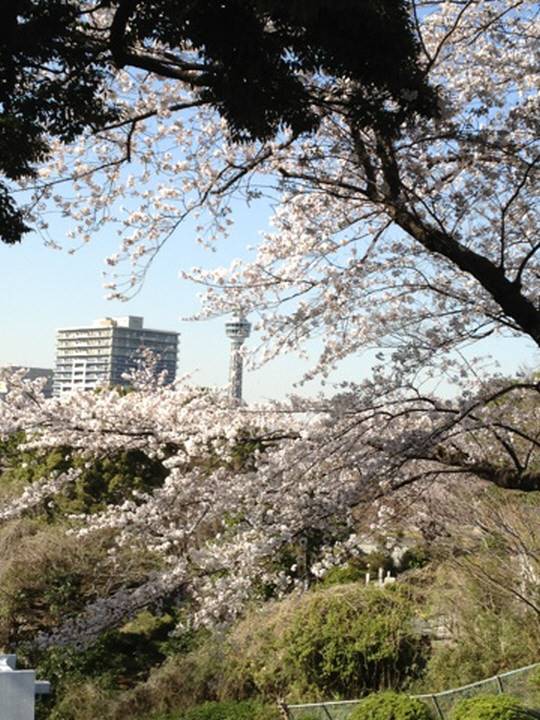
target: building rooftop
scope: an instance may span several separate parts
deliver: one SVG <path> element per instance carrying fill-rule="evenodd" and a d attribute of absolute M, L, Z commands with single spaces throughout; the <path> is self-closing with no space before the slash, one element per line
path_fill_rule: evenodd
<path fill-rule="evenodd" d="M 123 316 L 121 317 L 110 317 L 100 318 L 96 320 L 90 325 L 81 325 L 58 328 L 58 332 L 76 330 L 87 330 L 110 327 L 117 327 L 126 328 L 134 330 L 143 330 L 148 332 L 167 333 L 173 333 L 178 334 L 177 330 L 168 330 L 149 328 L 144 328 L 144 318 L 140 316 Z"/>

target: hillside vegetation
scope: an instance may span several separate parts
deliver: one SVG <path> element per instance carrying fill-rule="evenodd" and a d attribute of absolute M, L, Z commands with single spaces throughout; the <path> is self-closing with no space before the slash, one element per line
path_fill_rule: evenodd
<path fill-rule="evenodd" d="M 392 535 L 372 537 L 372 548 L 328 572 L 305 591 L 281 597 L 271 593 L 265 602 L 254 602 L 239 621 L 229 626 L 196 629 L 190 626 L 185 598 L 174 594 L 153 606 L 149 603 L 88 646 L 62 640 L 53 645 L 39 642 L 92 601 L 145 581 L 160 564 L 159 557 L 126 547 L 110 562 L 111 532 L 82 538 L 69 532 L 78 521 L 75 515 L 119 500 L 132 481 L 140 487 L 159 481 L 159 464 L 152 468 L 138 456 L 129 453 L 87 466 L 75 486 L 3 525 L 0 531 L 0 643 L 5 651 L 16 651 L 24 665 L 36 666 L 40 676 L 51 680 L 54 689 L 51 698 L 39 701 L 39 717 L 60 720 L 179 718 L 209 720 L 221 718 L 272 720 L 278 717 L 276 702 L 279 697 L 290 702 L 336 698 L 352 698 L 385 689 L 413 692 L 442 690 L 536 661 L 540 658 L 538 564 L 540 493 L 510 494 L 492 489 L 450 501 L 443 515 L 447 531 L 428 541 L 419 533 L 394 526 Z M 21 449 L 11 440 L 2 447 L 2 492 L 6 498 L 43 473 L 72 462 L 65 449 L 46 452 Z M 378 567 L 388 568 L 398 581 L 390 585 L 364 584 L 367 569 L 373 578 Z M 394 546 L 407 547 L 397 561 Z"/>

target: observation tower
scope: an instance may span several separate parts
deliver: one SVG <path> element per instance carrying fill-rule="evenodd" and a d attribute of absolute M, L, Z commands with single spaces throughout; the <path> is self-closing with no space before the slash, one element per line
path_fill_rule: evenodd
<path fill-rule="evenodd" d="M 235 319 L 233 321 L 226 323 L 225 329 L 227 337 L 231 339 L 230 365 L 229 374 L 229 396 L 232 402 L 240 405 L 242 401 L 243 361 L 241 349 L 243 344 L 250 334 L 251 329 L 251 325 L 245 318 L 243 312 L 238 312 Z"/>

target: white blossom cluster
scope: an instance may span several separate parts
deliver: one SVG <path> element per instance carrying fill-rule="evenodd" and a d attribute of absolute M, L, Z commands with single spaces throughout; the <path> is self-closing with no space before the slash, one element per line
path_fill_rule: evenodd
<path fill-rule="evenodd" d="M 111 295 L 126 296 L 141 282 L 152 258 L 189 216 L 198 217 L 198 241 L 209 246 L 228 235 L 235 201 L 270 196 L 274 203 L 273 231 L 263 235 L 252 261 L 235 261 L 230 268 L 184 270 L 184 276 L 206 286 L 202 317 L 242 310 L 251 314 L 262 338 L 258 362 L 291 351 L 302 352 L 311 338 L 323 339 L 322 355 L 307 377 L 326 376 L 343 357 L 373 347 L 379 355 L 370 377 L 343 386 L 335 398 L 232 408 L 222 393 L 190 387 L 185 381 L 166 387 L 141 374 L 130 393 L 107 390 L 46 400 L 21 380 L 0 403 L 0 434 L 23 431 L 31 447 L 68 447 L 90 459 L 133 448 L 161 460 L 169 473 L 161 486 L 83 520 L 80 533 L 114 532 L 118 545 L 142 546 L 163 558 L 163 574 L 153 585 L 169 593 L 174 584 L 190 599 L 194 622 L 222 622 L 231 619 L 265 586 L 284 593 L 355 553 L 357 520 L 362 508 L 398 492 L 471 477 L 513 489 L 539 489 L 539 390 L 536 380 L 489 377 L 462 352 L 464 347 L 497 331 L 527 337 L 540 345 L 538 237 L 538 4 L 530 0 L 479 0 L 428 2 L 414 0 L 424 69 L 440 98 L 440 118 L 408 120 L 397 136 L 354 124 L 344 109 L 351 86 L 313 76 L 322 124 L 315 135 L 295 138 L 284 132 L 272 142 L 233 144 L 219 116 L 197 98 L 188 84 L 120 72 L 109 91 L 125 108 L 125 119 L 68 147 L 57 144 L 50 163 L 42 168 L 29 211 L 47 238 L 46 213 L 58 209 L 73 223 L 72 238 L 84 244 L 99 227 L 117 228 L 120 246 L 109 260 Z M 102 628 L 141 603 L 125 591 L 89 610 L 84 624 Z M 456 398 L 444 401 L 424 389 L 443 376 L 460 389 Z M 19 513 L 40 503 L 38 487 L 6 513 Z M 65 636 L 85 634 L 72 623 Z M 293 552 L 299 562 L 281 562 Z"/>
<path fill-rule="evenodd" d="M 11 502 L 7 503 L 5 507 L 0 507 L 0 522 L 14 519 L 20 516 L 25 512 L 40 505 L 44 500 L 55 496 L 75 481 L 81 474 L 79 470 L 71 469 L 64 473 L 59 473 L 51 475 L 48 479 L 39 481 L 25 488 L 21 495 Z"/>
<path fill-rule="evenodd" d="M 314 372 L 326 373 L 346 355 L 368 347 L 388 348 L 398 366 L 430 365 L 432 373 L 448 371 L 448 350 L 502 328 L 540 340 L 539 331 L 525 317 L 535 308 L 539 292 L 537 175 L 538 61 L 538 6 L 532 1 L 416 2 L 424 70 L 440 94 L 441 119 L 408 121 L 397 138 L 383 138 L 372 129 L 353 127 L 341 110 L 348 84 L 318 88 L 328 95 L 319 133 L 305 138 L 282 137 L 266 144 L 232 144 L 223 122 L 180 81 L 159 81 L 121 73 L 109 93 L 126 107 L 126 119 L 69 147 L 57 145 L 50 164 L 42 168 L 32 210 L 37 222 L 56 206 L 73 222 L 72 238 L 85 243 L 99 227 L 117 228 L 121 247 L 108 261 L 113 273 L 107 280 L 112 296 L 127 295 L 141 282 L 152 258 L 190 215 L 198 217 L 198 241 L 209 246 L 228 235 L 234 201 L 255 199 L 263 192 L 275 199 L 274 231 L 263 235 L 254 260 L 210 271 L 182 269 L 184 276 L 207 286 L 203 316 L 226 313 L 240 306 L 256 315 L 263 339 L 260 360 L 303 347 L 311 337 L 324 337 L 324 349 Z M 131 268 L 126 276 L 120 270 L 127 259 Z"/>
<path fill-rule="evenodd" d="M 216 624 L 230 621 L 268 587 L 276 596 L 305 586 L 313 579 L 363 553 L 359 517 L 377 507 L 377 502 L 403 494 L 410 507 L 415 498 L 410 493 L 440 482 L 451 483 L 459 477 L 475 477 L 504 486 L 537 483 L 540 416 L 537 384 L 526 382 L 479 388 L 474 401 L 469 397 L 443 402 L 365 387 L 329 400 L 294 400 L 262 406 L 231 406 L 223 393 L 192 387 L 182 381 L 172 386 L 143 381 L 129 393 L 114 389 L 75 393 L 48 400 L 27 391 L 25 379 L 19 380 L 0 404 L 0 434 L 25 433 L 26 445 L 38 449 L 65 447 L 88 462 L 133 448 L 161 461 L 169 473 L 161 485 L 145 493 L 138 491 L 117 505 L 72 520 L 77 534 L 83 537 L 102 532 L 113 535 L 119 553 L 124 546 L 161 558 L 161 569 L 138 588 L 118 589 L 113 596 L 101 598 L 43 642 L 89 642 L 101 631 L 175 591 L 189 604 L 191 623 Z M 70 472 L 35 483 L 0 511 L 0 522 L 38 510 L 41 501 L 61 491 L 79 475 Z M 379 532 L 393 517 L 382 511 L 374 527 Z"/>

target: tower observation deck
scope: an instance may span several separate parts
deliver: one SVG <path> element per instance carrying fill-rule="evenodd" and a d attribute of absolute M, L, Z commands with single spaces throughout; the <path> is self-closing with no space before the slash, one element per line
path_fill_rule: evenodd
<path fill-rule="evenodd" d="M 238 404 L 242 402 L 243 362 L 241 349 L 243 344 L 250 334 L 251 330 L 251 324 L 245 319 L 244 315 L 240 312 L 233 321 L 226 323 L 225 329 L 227 337 L 231 339 L 230 365 L 229 374 L 229 396 L 232 401 Z"/>

